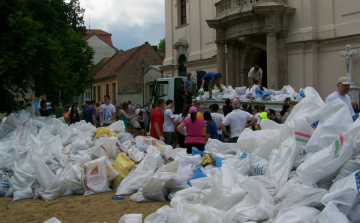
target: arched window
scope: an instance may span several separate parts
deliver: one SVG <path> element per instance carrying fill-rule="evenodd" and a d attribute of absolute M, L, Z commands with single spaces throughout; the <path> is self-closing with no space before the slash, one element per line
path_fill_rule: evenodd
<path fill-rule="evenodd" d="M 179 76 L 186 76 L 187 72 L 187 69 L 184 64 L 187 60 L 186 56 L 183 54 L 181 54 L 178 59 L 178 72 Z"/>

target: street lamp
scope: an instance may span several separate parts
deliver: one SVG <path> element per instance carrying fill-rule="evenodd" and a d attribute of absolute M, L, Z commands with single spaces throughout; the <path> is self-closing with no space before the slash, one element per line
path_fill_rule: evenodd
<path fill-rule="evenodd" d="M 145 106 L 144 99 L 145 87 L 144 83 L 145 85 L 144 80 L 144 71 L 145 63 L 146 63 L 142 58 L 142 61 L 140 63 L 142 69 L 143 85 L 142 91 L 143 97 L 143 106 Z"/>

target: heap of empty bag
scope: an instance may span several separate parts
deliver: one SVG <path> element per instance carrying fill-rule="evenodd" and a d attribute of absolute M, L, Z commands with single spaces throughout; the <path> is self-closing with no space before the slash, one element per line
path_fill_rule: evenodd
<path fill-rule="evenodd" d="M 298 94 L 290 86 L 285 86 L 280 92 L 259 91 L 260 98 L 266 93 L 270 100 L 283 100 L 283 97 L 303 98 L 294 108 L 284 124 L 280 124 L 267 120 L 261 122 L 261 131 L 244 130 L 235 145 L 209 139 L 204 152 L 194 149 L 191 156 L 186 154 L 186 150 L 181 148 L 173 148 L 154 138 L 139 136 L 135 138 L 126 132 L 123 123 L 119 121 L 106 128 L 96 128 L 84 122 L 68 126 L 60 120 L 51 118 L 35 117 L 32 110 L 24 110 L 19 114 L 11 114 L 0 125 L 0 172 L 2 176 L 0 184 L 0 196 L 11 196 L 15 200 L 39 198 L 49 200 L 72 194 L 84 195 L 95 194 L 115 189 L 117 195 L 131 195 L 130 199 L 135 202 L 146 202 L 170 200 L 170 205 L 163 207 L 146 217 L 145 223 L 158 223 L 212 222 L 216 223 L 249 222 L 293 223 L 298 222 L 326 223 L 331 222 L 360 222 L 360 120 L 353 122 L 345 104 L 338 99 L 326 104 L 312 87 L 308 87 Z M 239 96 L 246 98 L 246 89 L 233 89 L 229 87 L 221 93 L 213 92 L 213 97 L 219 99 Z"/>

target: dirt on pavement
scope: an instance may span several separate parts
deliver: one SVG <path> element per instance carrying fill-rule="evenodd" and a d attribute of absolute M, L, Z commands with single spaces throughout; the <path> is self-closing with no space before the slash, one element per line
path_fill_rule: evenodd
<path fill-rule="evenodd" d="M 159 202 L 152 202 L 138 203 L 130 201 L 129 196 L 125 196 L 123 200 L 112 200 L 112 196 L 116 195 L 113 189 L 112 191 L 95 195 L 83 196 L 85 195 L 74 195 L 62 197 L 52 201 L 44 201 L 40 199 L 35 200 L 31 199 L 16 201 L 12 201 L 12 197 L 0 198 L 0 222 L 17 222 L 15 223 L 43 222 L 53 217 L 55 217 L 64 223 L 69 222 L 81 222 L 92 223 L 96 222 L 101 223 L 105 222 L 110 223 L 117 223 L 124 214 L 143 214 L 143 219 L 161 207 L 169 204 L 169 201 Z"/>

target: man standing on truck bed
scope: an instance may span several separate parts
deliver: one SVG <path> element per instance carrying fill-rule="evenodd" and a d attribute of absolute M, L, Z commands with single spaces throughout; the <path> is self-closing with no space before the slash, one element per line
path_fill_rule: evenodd
<path fill-rule="evenodd" d="M 208 88 L 209 88 L 209 98 L 207 98 L 207 100 L 211 100 L 212 98 L 212 91 L 215 85 L 219 88 L 220 92 L 222 92 L 223 91 L 220 84 L 220 80 L 222 76 L 220 73 L 210 72 L 209 72 L 205 74 L 202 79 L 202 83 L 201 87 L 202 89 L 204 85 L 206 80 L 210 80 Z"/>
<path fill-rule="evenodd" d="M 187 105 L 190 105 L 192 102 L 192 97 L 194 92 L 193 83 L 192 79 L 191 78 L 192 75 L 191 72 L 188 72 L 187 74 L 187 78 L 184 82 L 185 101 Z"/>
<path fill-rule="evenodd" d="M 248 74 L 249 82 L 250 83 L 249 90 L 254 84 L 258 84 L 261 88 L 262 86 L 262 69 L 257 65 L 255 65 L 255 66 L 251 68 Z"/>

